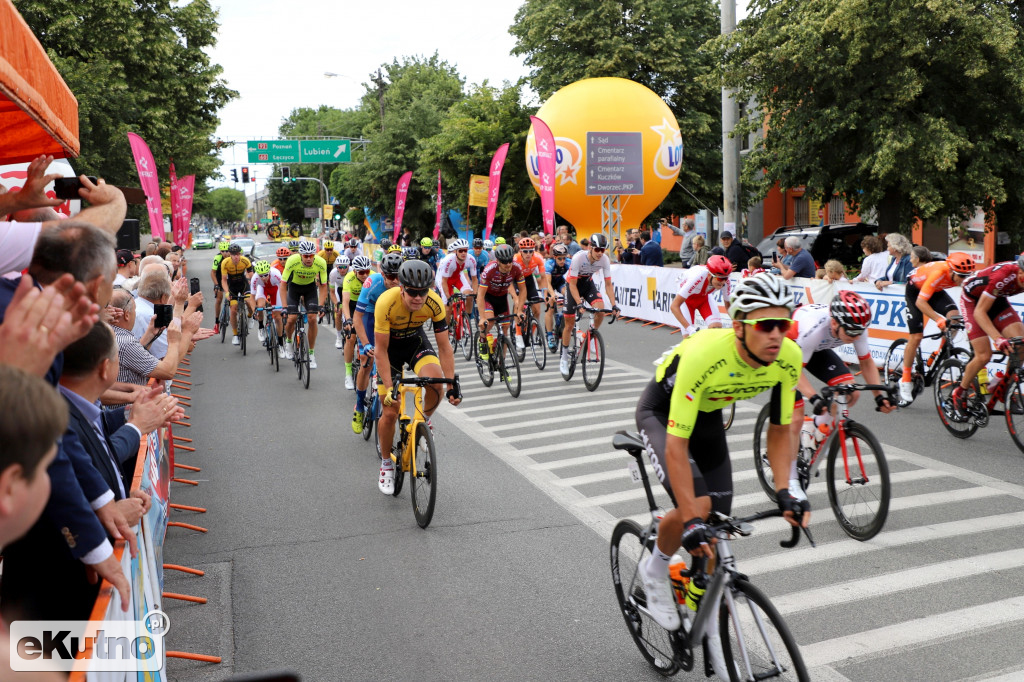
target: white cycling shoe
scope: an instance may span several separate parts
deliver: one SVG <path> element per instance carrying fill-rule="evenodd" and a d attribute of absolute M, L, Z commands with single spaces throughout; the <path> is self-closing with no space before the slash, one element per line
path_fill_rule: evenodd
<path fill-rule="evenodd" d="M 285 358 L 288 360 L 293 360 L 294 356 L 293 350 L 291 342 L 286 342 L 284 348 Z"/>
<path fill-rule="evenodd" d="M 914 402 L 913 389 L 913 382 L 905 382 L 901 380 L 898 382 L 899 394 L 901 401 L 908 404 Z"/>
<path fill-rule="evenodd" d="M 233 335 L 232 340 L 232 345 L 240 345 L 239 337 L 237 335 Z"/>
<path fill-rule="evenodd" d="M 354 390 L 355 388 L 353 377 L 352 375 L 346 374 L 345 379 L 345 388 L 348 390 Z"/>
<path fill-rule="evenodd" d="M 381 466 L 378 483 L 379 489 L 383 494 L 390 495 L 394 495 L 394 465 L 389 460 L 390 467 Z"/>
<path fill-rule="evenodd" d="M 647 567 L 651 557 L 645 557 L 637 568 L 639 572 L 647 598 L 647 609 L 656 622 L 662 627 L 669 631 L 675 631 L 680 628 L 681 622 L 675 599 L 668 576 L 662 578 L 652 579 L 648 576 Z"/>
<path fill-rule="evenodd" d="M 565 357 L 560 359 L 560 363 L 559 365 L 560 371 L 563 376 L 568 376 L 570 372 L 570 366 L 569 359 Z"/>
<path fill-rule="evenodd" d="M 314 353 L 311 349 L 309 352 L 309 369 L 317 369 L 317 365 Z"/>
<path fill-rule="evenodd" d="M 278 350 L 278 355 L 279 359 L 291 359 L 290 356 L 286 355 L 286 351 L 284 347 L 279 345 Z"/>
<path fill-rule="evenodd" d="M 344 347 L 344 343 L 341 335 L 339 333 L 336 337 L 335 348 L 337 349 L 341 349 Z"/>
<path fill-rule="evenodd" d="M 522 350 L 525 348 L 523 337 L 519 335 L 516 335 L 515 340 L 516 338 L 516 345 L 517 349 Z"/>

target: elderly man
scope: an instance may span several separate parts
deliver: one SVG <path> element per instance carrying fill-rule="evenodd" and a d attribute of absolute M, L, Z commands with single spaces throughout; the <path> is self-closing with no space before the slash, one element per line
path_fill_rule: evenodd
<path fill-rule="evenodd" d="M 796 277 L 814 278 L 816 270 L 815 262 L 810 253 L 803 249 L 800 238 L 796 236 L 786 237 L 785 243 L 787 254 L 793 258 L 788 265 L 780 261 L 778 265 L 781 276 L 787 280 Z"/>
<path fill-rule="evenodd" d="M 117 343 L 120 369 L 117 378 L 121 382 L 145 386 L 150 378 L 161 381 L 173 379 L 180 362 L 194 347 L 193 338 L 198 331 L 202 320 L 202 312 L 187 313 L 182 319 L 175 319 L 165 331 L 168 351 L 163 360 L 156 357 L 145 347 L 157 336 L 153 317 L 141 338 L 136 338 L 133 331 L 136 321 L 137 303 L 129 291 L 115 289 L 111 301 L 111 306 L 122 311 L 112 324 Z"/>
<path fill-rule="evenodd" d="M 673 233 L 682 237 L 682 241 L 679 254 L 682 267 L 686 268 L 692 259 L 694 254 L 694 250 L 692 244 L 693 239 L 696 234 L 695 229 L 695 221 L 691 218 L 687 218 L 682 221 L 682 230 L 670 224 L 666 223 L 672 229 Z"/>
<path fill-rule="evenodd" d="M 583 248 L 572 238 L 567 226 L 562 225 L 557 228 L 559 241 L 565 245 L 569 252 L 568 254 L 570 259 Z"/>
<path fill-rule="evenodd" d="M 170 276 L 165 267 L 165 263 L 156 263 L 144 266 L 137 290 L 136 308 L 136 319 L 133 329 L 135 337 L 141 340 L 145 335 L 155 311 L 154 306 L 158 304 L 169 304 L 174 306 L 173 318 L 182 318 L 186 302 L 193 311 L 203 302 L 201 292 L 189 297 L 188 281 L 181 278 L 172 284 Z M 157 359 L 162 359 L 167 355 L 168 339 L 163 328 L 159 328 L 155 339 L 151 340 L 149 350 Z M 201 334 L 198 338 L 206 338 L 207 334 Z"/>

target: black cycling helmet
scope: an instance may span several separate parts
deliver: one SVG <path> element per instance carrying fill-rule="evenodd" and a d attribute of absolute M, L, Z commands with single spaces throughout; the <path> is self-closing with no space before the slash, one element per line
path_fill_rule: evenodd
<path fill-rule="evenodd" d="M 380 265 L 382 273 L 389 275 L 394 275 L 399 272 L 404 260 L 401 254 L 397 252 L 392 252 L 384 255 Z"/>
<path fill-rule="evenodd" d="M 472 243 L 472 247 L 475 248 L 483 248 L 484 244 L 484 240 L 481 238 L 475 238 Z"/>
<path fill-rule="evenodd" d="M 607 237 L 603 234 L 599 233 L 596 233 L 590 236 L 590 243 L 591 247 L 607 249 L 608 245 Z"/>
<path fill-rule="evenodd" d="M 379 247 L 385 254 L 393 243 L 391 239 L 387 238 L 382 238 L 379 243 Z"/>
<path fill-rule="evenodd" d="M 229 253 L 234 254 L 238 254 L 242 252 L 242 247 L 238 244 L 231 244 L 228 250 Z"/>
<path fill-rule="evenodd" d="M 399 270 L 399 282 L 404 287 L 419 289 L 423 289 L 428 288 L 434 284 L 434 271 L 426 262 L 418 260 L 411 260 L 402 264 Z"/>
<path fill-rule="evenodd" d="M 496 260 L 500 263 L 506 264 L 512 262 L 514 257 L 514 250 L 509 244 L 500 244 L 496 245 L 493 252 Z"/>

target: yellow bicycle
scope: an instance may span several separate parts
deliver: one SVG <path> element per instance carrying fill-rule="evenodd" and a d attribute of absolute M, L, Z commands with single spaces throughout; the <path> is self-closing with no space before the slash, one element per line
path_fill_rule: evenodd
<path fill-rule="evenodd" d="M 431 521 L 435 506 L 437 477 L 438 473 L 435 444 L 423 410 L 423 390 L 427 385 L 440 384 L 452 384 L 455 396 L 461 398 L 458 374 L 451 379 L 427 377 L 404 377 L 396 380 L 392 390 L 392 399 L 400 401 L 400 416 L 395 431 L 395 440 L 390 455 L 395 464 L 394 497 L 399 494 L 403 486 L 405 473 L 409 472 L 412 481 L 411 498 L 415 517 L 420 528 L 426 528 Z"/>

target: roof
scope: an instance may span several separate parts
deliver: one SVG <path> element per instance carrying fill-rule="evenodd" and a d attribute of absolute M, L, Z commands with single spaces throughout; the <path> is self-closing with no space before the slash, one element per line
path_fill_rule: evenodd
<path fill-rule="evenodd" d="M 0 0 L 0 35 L 4 36 L 0 44 L 0 165 L 27 162 L 42 154 L 50 154 L 56 157 L 77 157 L 80 151 L 77 101 L 27 24 L 9 0 Z"/>

